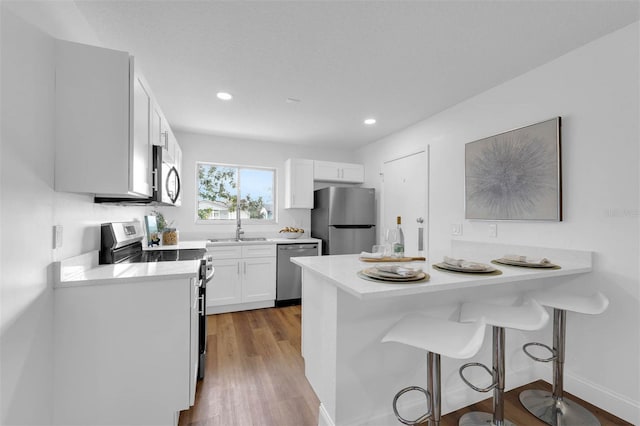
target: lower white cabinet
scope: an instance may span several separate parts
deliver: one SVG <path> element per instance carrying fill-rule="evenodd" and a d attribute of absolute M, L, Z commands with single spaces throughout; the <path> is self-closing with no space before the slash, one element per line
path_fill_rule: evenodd
<path fill-rule="evenodd" d="M 162 279 L 160 278 L 56 288 L 54 292 L 54 364 L 53 425 L 119 424 L 136 425 L 174 425 L 176 413 L 193 405 L 195 391 L 198 354 L 198 316 L 197 279 L 193 277 Z"/>
<path fill-rule="evenodd" d="M 207 285 L 207 314 L 236 311 L 261 307 L 273 306 L 276 294 L 276 244 L 260 245 L 243 245 L 208 247 L 208 254 L 213 255 L 214 277 Z"/>

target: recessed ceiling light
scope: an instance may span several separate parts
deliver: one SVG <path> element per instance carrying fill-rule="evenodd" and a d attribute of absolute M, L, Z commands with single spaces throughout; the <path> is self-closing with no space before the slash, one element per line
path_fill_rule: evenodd
<path fill-rule="evenodd" d="M 376 123 L 376 119 L 374 118 L 368 118 L 364 120 L 364 124 L 367 125 L 374 125 Z"/>
<path fill-rule="evenodd" d="M 223 100 L 230 100 L 234 97 L 232 95 L 226 92 L 218 92 L 216 95 L 218 99 Z"/>

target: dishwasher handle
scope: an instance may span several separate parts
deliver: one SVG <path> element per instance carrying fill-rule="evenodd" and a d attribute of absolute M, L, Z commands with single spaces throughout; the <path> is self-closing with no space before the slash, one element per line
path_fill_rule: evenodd
<path fill-rule="evenodd" d="M 293 251 L 291 250 L 302 251 L 313 250 L 317 250 L 317 245 L 307 245 L 303 246 L 297 245 L 280 245 L 278 249 L 280 250 Z"/>

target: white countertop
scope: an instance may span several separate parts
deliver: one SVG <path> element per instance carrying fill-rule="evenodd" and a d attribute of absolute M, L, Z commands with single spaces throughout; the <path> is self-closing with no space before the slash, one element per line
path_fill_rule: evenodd
<path fill-rule="evenodd" d="M 179 241 L 177 245 L 163 245 L 148 247 L 143 246 L 143 250 L 147 251 L 150 250 L 167 250 L 190 249 L 206 249 L 207 245 L 207 240 L 196 240 L 194 241 Z"/>
<path fill-rule="evenodd" d="M 56 281 L 53 288 L 75 287 L 79 286 L 94 285 L 117 284 L 121 282 L 144 281 L 161 279 L 198 277 L 200 260 L 164 262 L 133 263 L 104 265 L 98 265 L 98 251 L 93 251 L 88 253 L 61 261 L 56 263 Z"/>
<path fill-rule="evenodd" d="M 379 283 L 366 280 L 357 276 L 357 272 L 365 268 L 374 266 L 375 263 L 359 261 L 359 255 L 347 255 L 308 257 L 293 258 L 291 261 L 305 269 L 318 273 L 341 289 L 361 299 L 379 298 L 445 291 L 520 281 L 563 276 L 588 272 L 592 269 L 590 252 L 562 250 L 558 252 L 553 252 L 552 262 L 559 265 L 561 269 L 526 268 L 497 265 L 491 265 L 502 271 L 501 275 L 468 274 L 443 272 L 432 268 L 432 262 L 414 262 L 400 263 L 404 266 L 422 269 L 431 276 L 428 281 L 419 283 Z M 489 264 L 491 260 L 501 256 L 482 255 L 483 251 L 465 259 L 469 260 Z M 501 254 L 514 253 L 508 251 Z"/>
<path fill-rule="evenodd" d="M 266 238 L 265 240 L 257 241 L 244 241 L 226 240 L 212 242 L 207 240 L 206 245 L 209 247 L 221 246 L 242 245 L 255 245 L 278 244 L 290 244 L 313 243 L 321 243 L 322 240 L 314 238 L 308 237 L 301 237 L 296 239 L 280 238 Z"/>

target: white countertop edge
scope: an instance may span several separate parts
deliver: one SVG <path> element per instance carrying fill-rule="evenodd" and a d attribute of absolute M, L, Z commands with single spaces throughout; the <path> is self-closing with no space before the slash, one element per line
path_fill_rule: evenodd
<path fill-rule="evenodd" d="M 478 274 L 468 275 L 444 272 L 433 269 L 431 262 L 412 262 L 411 265 L 415 267 L 419 266 L 431 276 L 428 282 L 412 284 L 386 283 L 378 283 L 362 279 L 357 276 L 357 272 L 368 265 L 358 260 L 358 255 L 333 256 L 293 258 L 292 262 L 315 273 L 319 274 L 339 288 L 359 299 L 366 300 L 444 291 L 450 291 L 474 287 L 503 284 L 518 281 L 524 281 L 557 277 L 585 273 L 592 271 L 591 259 L 582 258 L 578 262 L 573 259 L 556 262 L 561 265 L 561 269 L 554 270 L 535 268 L 523 268 L 499 265 L 492 265 L 502 271 L 501 275 L 482 276 Z M 372 262 L 370 266 L 376 265 Z"/>
<path fill-rule="evenodd" d="M 114 284 L 127 282 L 177 278 L 186 278 L 197 277 L 199 272 L 200 260 L 166 262 L 132 263 L 124 264 L 100 265 L 98 260 L 99 252 L 96 250 L 54 263 L 54 271 L 55 277 L 54 288 L 76 287 L 80 286 Z"/>
<path fill-rule="evenodd" d="M 136 282 L 156 281 L 159 279 L 166 280 L 170 279 L 197 278 L 199 274 L 196 272 L 185 272 L 181 273 L 169 273 L 153 275 L 142 275 L 120 276 L 105 278 L 99 278 L 81 277 L 79 276 L 77 280 L 60 282 L 54 285 L 54 289 L 58 289 L 99 285 L 115 285 Z"/>

